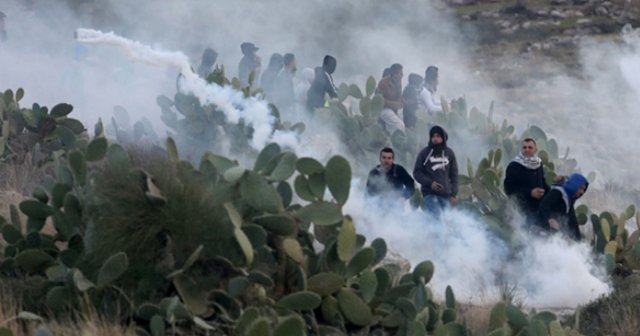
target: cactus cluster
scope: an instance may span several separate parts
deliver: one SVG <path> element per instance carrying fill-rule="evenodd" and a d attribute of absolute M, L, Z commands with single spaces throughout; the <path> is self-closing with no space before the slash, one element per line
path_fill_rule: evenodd
<path fill-rule="evenodd" d="M 598 214 L 592 213 L 586 205 L 581 205 L 576 210 L 577 217 L 580 224 L 585 224 L 589 215 L 591 221 L 594 235 L 592 242 L 594 252 L 603 255 L 605 264 L 608 272 L 612 272 L 617 265 L 629 269 L 638 269 L 640 266 L 640 214 L 637 214 L 635 206 L 631 205 L 618 216 L 609 211 L 605 211 Z M 638 229 L 631 233 L 626 224 L 630 221 L 635 219 Z"/>
<path fill-rule="evenodd" d="M 34 103 L 30 109 L 20 107 L 19 101 L 24 97 L 24 90 L 20 88 L 15 93 L 11 90 L 6 90 L 0 98 L 0 157 L 18 162 L 22 162 L 28 158 L 36 165 L 41 165 L 73 149 L 81 142 L 86 141 L 84 134 L 85 128 L 81 122 L 67 116 L 74 110 L 71 105 L 64 103 L 56 105 L 49 111 L 47 107 Z"/>

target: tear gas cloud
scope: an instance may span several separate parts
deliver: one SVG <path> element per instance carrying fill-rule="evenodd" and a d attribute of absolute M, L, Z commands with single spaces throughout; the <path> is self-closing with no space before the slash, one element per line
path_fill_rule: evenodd
<path fill-rule="evenodd" d="M 575 243 L 558 236 L 549 239 L 529 236 L 521 226 L 522 218 L 515 218 L 512 222 L 516 236 L 514 246 L 509 246 L 488 229 L 487 225 L 464 210 L 454 209 L 445 212 L 440 220 L 419 211 L 410 211 L 396 200 L 380 199 L 373 201 L 363 198 L 363 181 L 355 180 L 352 184 L 352 192 L 345 211 L 353 216 L 358 224 L 358 230 L 370 241 L 378 237 L 384 238 L 390 249 L 409 261 L 412 267 L 425 260 L 431 260 L 435 266 L 434 277 L 430 283 L 435 296 L 443 299 L 446 286 L 451 285 L 459 301 L 479 304 L 495 302 L 506 296 L 512 296 L 515 302 L 522 302 L 525 306 L 564 308 L 573 308 L 591 301 L 612 291 L 602 262 L 595 260 L 587 243 Z"/>
<path fill-rule="evenodd" d="M 318 66 L 326 53 L 337 57 L 336 83 L 347 81 L 362 85 L 369 74 L 379 78 L 383 68 L 395 62 L 404 64 L 405 79 L 411 71 L 421 74 L 429 64 L 440 66 L 441 82 L 439 92 L 450 98 L 465 95 L 471 104 L 485 110 L 491 100 L 497 99 L 496 118 L 506 117 L 521 130 L 528 124 L 538 124 L 557 139 L 562 149 L 569 145 L 582 168 L 599 172 L 599 179 L 627 178 L 632 175 L 625 162 L 640 159 L 628 155 L 639 121 L 637 114 L 639 82 L 631 74 L 640 68 L 640 43 L 632 32 L 627 32 L 627 46 L 586 40 L 581 49 L 586 82 L 560 74 L 544 82 L 530 82 L 528 89 L 520 93 L 533 102 L 516 112 L 500 104 L 500 91 L 476 76 L 470 66 L 468 49 L 453 19 L 434 9 L 431 2 L 413 0 L 379 3 L 362 0 L 338 2 L 313 0 L 302 3 L 282 0 L 265 2 L 243 1 L 137 1 L 133 11 L 130 1 L 109 1 L 108 14 L 100 21 L 91 18 L 91 14 L 77 15 L 57 1 L 38 1 L 32 10 L 25 9 L 18 1 L 9 0 L 5 9 L 9 40 L 0 47 L 0 77 L 5 88 L 24 87 L 27 93 L 23 105 L 37 102 L 50 106 L 63 100 L 76 106 L 75 117 L 91 125 L 100 117 L 108 121 L 113 105 L 124 105 L 135 120 L 147 116 L 157 129 L 163 129 L 155 99 L 160 93 L 171 97 L 175 91 L 177 73 L 189 63 L 195 67 L 204 48 L 213 47 L 219 52 L 218 63 L 224 65 L 229 75 L 236 76 L 241 42 L 250 41 L 259 46 L 264 68 L 271 52 L 294 52 L 300 68 Z M 361 199 L 362 186 L 355 181 L 346 210 L 369 238 L 381 237 L 413 263 L 432 258 L 437 268 L 434 284 L 440 294 L 451 283 L 459 298 L 477 299 L 477 293 L 497 282 L 493 270 L 505 270 L 506 278 L 523 287 L 528 303 L 576 306 L 609 291 L 584 245 L 570 245 L 558 239 L 536 242 L 522 249 L 514 260 L 511 250 L 499 244 L 480 222 L 464 212 L 451 211 L 443 223 L 432 223 L 419 213 L 367 211 Z M 72 33 L 79 27 L 101 29 L 152 45 L 154 50 L 185 51 L 179 63 L 160 62 L 160 66 L 131 62 L 125 54 L 110 46 L 77 44 Z M 326 159 L 329 154 L 347 154 L 328 125 L 310 125 L 301 141 L 288 134 L 273 135 L 281 143 L 296 147 L 298 154 Z M 486 145 L 453 140 L 459 162 L 464 162 L 467 155 L 475 160 L 489 149 Z M 215 89 L 198 84 L 191 88 L 205 98 Z M 439 225 L 446 225 L 446 245 L 434 231 Z M 559 294 L 554 289 L 558 283 L 574 284 Z M 225 91 L 224 99 L 237 99 L 233 92 Z M 252 106 L 262 110 L 262 104 L 255 101 Z M 231 101 L 209 100 L 222 105 Z M 258 139 L 268 139 L 266 130 Z"/>

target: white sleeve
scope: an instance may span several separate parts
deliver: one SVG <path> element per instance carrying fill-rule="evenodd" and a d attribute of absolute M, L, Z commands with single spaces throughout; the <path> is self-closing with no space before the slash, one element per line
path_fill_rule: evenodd
<path fill-rule="evenodd" d="M 420 94 L 422 103 L 425 105 L 426 111 L 430 114 L 441 112 L 442 112 L 442 107 L 440 103 L 435 101 L 431 92 L 425 88 L 423 88 Z"/>

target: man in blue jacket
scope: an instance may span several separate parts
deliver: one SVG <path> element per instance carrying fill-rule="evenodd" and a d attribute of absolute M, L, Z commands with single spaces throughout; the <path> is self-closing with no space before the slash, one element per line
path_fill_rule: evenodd
<path fill-rule="evenodd" d="M 589 184 L 587 179 L 582 174 L 574 173 L 568 179 L 562 186 L 553 186 L 541 201 L 538 213 L 540 219 L 539 224 L 544 229 L 554 232 L 560 231 L 577 241 L 581 240 L 581 235 L 574 208 L 575 203 L 586 191 Z"/>

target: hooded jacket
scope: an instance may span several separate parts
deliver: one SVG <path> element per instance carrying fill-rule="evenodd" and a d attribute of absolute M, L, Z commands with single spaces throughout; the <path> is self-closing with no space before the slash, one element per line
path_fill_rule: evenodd
<path fill-rule="evenodd" d="M 550 192 L 545 195 L 540 204 L 538 213 L 539 217 L 539 225 L 545 229 L 550 230 L 548 219 L 554 219 L 560 223 L 562 231 L 578 242 L 581 238 L 579 227 L 575 213 L 574 206 L 576 199 L 575 195 L 579 188 L 584 185 L 588 189 L 589 182 L 583 175 L 575 173 L 571 175 L 567 181 L 561 186 L 555 186 L 551 188 Z"/>
<path fill-rule="evenodd" d="M 446 144 L 448 137 L 446 132 L 439 126 L 434 126 L 430 131 L 430 138 L 436 133 L 440 134 L 444 140 L 441 145 L 435 145 L 429 140 L 429 145 L 420 151 L 416 160 L 413 174 L 416 181 L 421 184 L 421 190 L 423 195 L 435 195 L 445 197 L 449 197 L 456 196 L 458 191 L 458 170 L 456 158 L 454 152 Z M 434 181 L 442 185 L 444 190 L 437 192 L 431 189 L 431 185 Z"/>
<path fill-rule="evenodd" d="M 325 103 L 325 93 L 333 98 L 337 97 L 337 90 L 333 81 L 332 74 L 336 68 L 337 62 L 334 57 L 327 55 L 324 60 L 322 68 L 316 69 L 315 77 L 307 94 L 307 108 L 311 111 L 313 111 L 317 108 L 323 107 Z"/>

